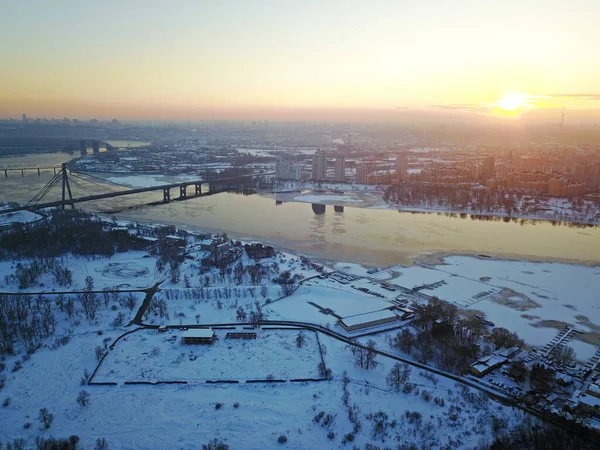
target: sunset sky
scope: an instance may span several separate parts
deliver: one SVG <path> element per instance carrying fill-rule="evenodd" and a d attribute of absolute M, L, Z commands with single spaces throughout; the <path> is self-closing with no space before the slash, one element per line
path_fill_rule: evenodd
<path fill-rule="evenodd" d="M 551 108 L 588 109 L 592 116 L 600 106 L 600 0 L 515 0 L 493 1 L 471 0 L 316 0 L 216 0 L 212 1 L 114 0 L 93 1 L 71 0 L 2 0 L 0 19 L 0 117 L 18 117 L 23 111 L 32 116 L 199 118 L 208 112 L 272 110 L 395 109 L 399 108 L 481 112 L 513 117 L 521 112 Z"/>

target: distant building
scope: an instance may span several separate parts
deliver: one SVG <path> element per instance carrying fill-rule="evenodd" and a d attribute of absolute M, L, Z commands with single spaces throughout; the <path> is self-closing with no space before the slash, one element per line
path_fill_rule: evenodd
<path fill-rule="evenodd" d="M 573 166 L 572 170 L 574 177 L 575 181 L 578 183 L 585 183 L 586 179 L 586 165 L 581 163 L 575 163 Z"/>
<path fill-rule="evenodd" d="M 22 121 L 25 123 L 27 123 L 28 120 L 26 115 L 24 112 L 22 115 Z"/>
<path fill-rule="evenodd" d="M 95 140 L 93 140 L 92 145 L 93 152 L 94 154 L 98 154 L 100 151 L 100 146 L 99 141 Z"/>
<path fill-rule="evenodd" d="M 398 179 L 403 180 L 407 177 L 408 173 L 408 158 L 402 155 L 397 157 L 396 162 L 396 175 L 400 178 Z"/>
<path fill-rule="evenodd" d="M 351 146 L 347 144 L 339 144 L 337 147 L 337 152 L 345 156 L 349 155 L 351 151 Z"/>
<path fill-rule="evenodd" d="M 481 172 L 481 178 L 483 182 L 485 182 L 490 179 L 495 177 L 494 176 L 495 162 L 495 158 L 493 156 L 487 157 L 483 160 L 483 162 Z"/>
<path fill-rule="evenodd" d="M 334 180 L 340 182 L 344 182 L 345 180 L 345 157 L 342 155 L 338 155 L 338 156 L 335 161 L 334 170 Z"/>
<path fill-rule="evenodd" d="M 585 180 L 586 189 L 594 192 L 597 191 L 600 185 L 600 164 L 595 165 L 589 166 L 588 165 L 586 173 L 586 182 Z"/>
<path fill-rule="evenodd" d="M 366 165 L 362 165 L 357 167 L 357 181 L 355 181 L 359 184 L 368 184 L 370 172 L 368 167 Z"/>
<path fill-rule="evenodd" d="M 187 345 L 194 344 L 212 344 L 215 339 L 215 332 L 210 328 L 208 329 L 189 329 L 185 331 L 182 337 L 182 342 Z"/>
<path fill-rule="evenodd" d="M 319 150 L 313 155 L 312 162 L 312 179 L 317 181 L 321 181 L 326 179 L 327 162 L 326 152 Z"/>
<path fill-rule="evenodd" d="M 79 144 L 80 150 L 80 154 L 83 156 L 87 155 L 87 144 L 85 139 L 81 139 L 83 140 L 80 140 L 80 146 Z"/>
<path fill-rule="evenodd" d="M 285 155 L 277 157 L 275 169 L 277 179 L 292 180 L 301 180 L 301 165 L 294 163 L 289 155 Z"/>

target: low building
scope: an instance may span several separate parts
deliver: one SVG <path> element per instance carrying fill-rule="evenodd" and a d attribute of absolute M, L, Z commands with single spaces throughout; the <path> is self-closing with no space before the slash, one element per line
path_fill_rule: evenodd
<path fill-rule="evenodd" d="M 252 244 L 247 244 L 243 246 L 246 252 L 251 259 L 258 259 L 269 258 L 274 255 L 274 248 L 270 246 L 264 245 L 260 243 L 256 243 Z"/>
<path fill-rule="evenodd" d="M 339 320 L 340 325 L 348 332 L 369 328 L 398 321 L 399 317 L 394 312 L 389 309 L 385 309 L 383 310 L 375 311 L 363 314 L 345 317 Z"/>
<path fill-rule="evenodd" d="M 507 358 L 511 358 L 515 356 L 520 352 L 520 348 L 518 346 L 514 346 L 510 348 L 502 348 L 494 352 L 494 354 Z"/>
<path fill-rule="evenodd" d="M 484 357 L 480 359 L 474 363 L 470 366 L 470 372 L 474 375 L 478 377 L 482 377 L 487 374 L 503 365 L 508 359 L 508 358 L 499 355 L 493 354 Z"/>
<path fill-rule="evenodd" d="M 210 328 L 206 329 L 190 329 L 186 330 L 182 336 L 182 342 L 187 345 L 194 344 L 212 344 L 216 337 L 215 332 Z"/>
<path fill-rule="evenodd" d="M 165 237 L 167 242 L 170 245 L 178 247 L 185 247 L 187 243 L 187 239 L 184 237 L 176 235 L 169 235 Z"/>

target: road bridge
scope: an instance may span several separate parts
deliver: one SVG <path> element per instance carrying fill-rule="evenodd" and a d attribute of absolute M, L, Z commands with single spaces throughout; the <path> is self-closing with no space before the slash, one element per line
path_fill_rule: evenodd
<path fill-rule="evenodd" d="M 189 198 L 211 195 L 233 189 L 239 188 L 244 180 L 266 176 L 272 176 L 274 172 L 241 175 L 236 177 L 209 179 L 171 183 L 148 187 L 124 189 L 123 190 L 77 197 L 72 196 L 71 183 L 81 187 L 85 191 L 89 192 L 76 179 L 85 179 L 80 175 L 86 175 L 101 181 L 106 181 L 97 177 L 73 170 L 69 171 L 65 162 L 62 167 L 29 203 L 21 207 L 4 210 L 1 213 L 11 213 L 23 210 L 31 210 L 54 207 L 64 207 L 69 204 L 73 209 L 75 204 L 86 202 L 156 191 L 162 191 L 164 203 L 171 201 L 171 189 L 177 189 L 180 195 L 172 200 L 181 200 Z M 60 200 L 45 202 L 40 202 L 51 190 L 62 182 L 62 196 Z"/>

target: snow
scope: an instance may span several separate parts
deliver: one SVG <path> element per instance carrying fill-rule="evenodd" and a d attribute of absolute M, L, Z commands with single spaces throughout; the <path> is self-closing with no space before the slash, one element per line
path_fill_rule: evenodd
<path fill-rule="evenodd" d="M 433 266 L 415 266 L 401 270 L 401 275 L 390 282 L 410 288 L 441 281 L 445 283 L 431 289 L 424 289 L 419 292 L 451 302 L 463 307 L 484 312 L 494 324 L 515 332 L 529 344 L 537 346 L 544 345 L 558 332 L 555 328 L 548 328 L 543 321 L 556 321 L 570 325 L 580 330 L 592 332 L 595 326 L 600 326 L 600 306 L 597 302 L 595 293 L 600 291 L 600 268 L 558 263 L 541 263 L 484 259 L 462 256 L 444 257 L 444 264 Z M 524 307 L 520 310 L 502 303 L 496 295 L 504 289 L 511 289 L 518 297 L 510 296 L 508 300 L 516 300 Z M 477 298 L 473 297 L 486 292 L 490 294 Z"/>
<path fill-rule="evenodd" d="M 364 200 L 344 195 L 301 195 L 293 198 L 294 201 L 313 203 L 339 202 L 345 203 L 347 202 L 356 203 L 360 203 Z"/>
<path fill-rule="evenodd" d="M 105 359 L 94 378 L 94 382 L 117 382 L 121 384 L 126 381 L 185 381 L 197 383 L 207 380 L 246 380 L 265 379 L 270 375 L 276 379 L 319 378 L 317 367 L 321 360 L 315 333 L 304 332 L 305 342 L 301 348 L 297 348 L 295 341 L 298 332 L 294 330 L 248 330 L 238 329 L 237 331 L 251 331 L 257 334 L 256 339 L 226 339 L 226 333 L 237 330 L 216 330 L 217 338 L 213 344 L 186 345 L 181 342 L 181 336 L 193 331 L 194 334 L 200 330 L 189 330 L 185 332 L 172 329 L 162 334 L 154 330 L 140 330 L 121 339 Z"/>
<path fill-rule="evenodd" d="M 32 222 L 39 220 L 43 218 L 41 215 L 28 211 L 18 211 L 13 213 L 7 214 L 2 214 L 2 209 L 7 209 L 9 206 L 0 208 L 0 227 L 11 224 L 27 223 Z"/>
<path fill-rule="evenodd" d="M 572 348 L 575 352 L 577 361 L 586 361 L 592 358 L 599 349 L 597 346 L 577 340 L 572 340 L 566 345 Z"/>
<path fill-rule="evenodd" d="M 110 176 L 105 178 L 108 182 L 125 185 L 137 188 L 151 187 L 160 185 L 169 184 L 180 182 L 197 181 L 202 179 L 202 177 L 198 175 L 171 175 L 149 174 L 142 175 L 136 175 Z"/>
<path fill-rule="evenodd" d="M 369 322 L 385 319 L 389 319 L 391 318 L 396 319 L 399 317 L 387 308 L 383 310 L 377 311 L 351 316 L 345 317 L 344 316 L 342 320 L 346 326 L 350 327 L 358 325 Z"/>
<path fill-rule="evenodd" d="M 184 331 L 181 335 L 185 337 L 207 338 L 211 338 L 215 335 L 214 331 L 210 328 L 206 329 L 188 329 Z"/>
<path fill-rule="evenodd" d="M 332 287 L 316 286 L 309 284 L 304 284 L 292 295 L 269 305 L 269 310 L 273 312 L 272 319 L 281 318 L 281 319 L 317 323 L 324 325 L 335 325 L 338 319 L 334 316 L 321 313 L 319 309 L 307 302 L 312 302 L 323 308 L 328 308 L 341 317 L 345 317 L 377 311 L 392 306 L 386 301 L 360 293 L 348 291 Z"/>

